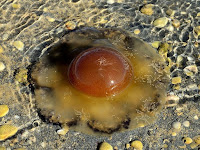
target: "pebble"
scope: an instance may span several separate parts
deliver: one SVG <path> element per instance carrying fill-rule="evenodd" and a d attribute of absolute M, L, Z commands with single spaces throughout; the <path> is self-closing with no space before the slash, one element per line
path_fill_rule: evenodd
<path fill-rule="evenodd" d="M 174 10 L 170 9 L 169 8 L 166 12 L 166 14 L 170 16 L 174 16 L 175 12 Z"/>
<path fill-rule="evenodd" d="M 44 13 L 45 12 L 48 12 L 48 8 L 44 7 L 46 8 L 43 8 Z"/>
<path fill-rule="evenodd" d="M 72 30 L 76 28 L 76 23 L 73 21 L 68 21 L 65 25 L 68 30 Z"/>
<path fill-rule="evenodd" d="M 198 47 L 199 45 L 198 41 L 197 43 L 196 41 L 194 44 L 195 47 Z"/>
<path fill-rule="evenodd" d="M 0 146 L 0 150 L 6 150 L 6 147 Z"/>
<path fill-rule="evenodd" d="M 138 35 L 140 32 L 140 30 L 139 29 L 135 29 L 134 32 L 134 34 Z"/>
<path fill-rule="evenodd" d="M 184 72 L 187 76 L 191 76 L 197 73 L 198 73 L 198 69 L 196 65 L 192 65 L 188 66 L 184 68 Z"/>
<path fill-rule="evenodd" d="M 171 47 L 168 43 L 164 42 L 166 43 L 161 43 L 159 46 L 159 50 L 158 48 L 159 54 L 161 54 L 162 55 L 168 53 L 166 52 L 171 51 Z"/>
<path fill-rule="evenodd" d="M 197 17 L 200 17 L 200 12 L 198 12 L 197 15 Z"/>
<path fill-rule="evenodd" d="M 0 45 L 0 53 L 3 53 L 4 51 L 3 47 Z"/>
<path fill-rule="evenodd" d="M 167 28 L 167 30 L 170 30 L 168 31 L 173 32 L 174 31 L 174 27 L 171 25 L 170 24 Z"/>
<path fill-rule="evenodd" d="M 199 36 L 200 34 L 200 26 L 198 26 L 194 28 L 194 31 L 197 36 Z"/>
<path fill-rule="evenodd" d="M 0 71 L 3 71 L 5 68 L 5 66 L 3 62 L 0 62 Z"/>
<path fill-rule="evenodd" d="M 184 137 L 183 140 L 185 144 L 190 144 L 194 141 L 189 137 Z"/>
<path fill-rule="evenodd" d="M 172 136 L 176 136 L 178 134 L 176 132 L 172 132 Z"/>
<path fill-rule="evenodd" d="M 193 139 L 196 144 L 200 145 L 200 135 L 196 136 L 193 138 Z"/>
<path fill-rule="evenodd" d="M 175 129 L 180 129 L 181 127 L 181 123 L 179 122 L 173 122 L 172 127 Z"/>
<path fill-rule="evenodd" d="M 176 84 L 181 83 L 182 79 L 180 76 L 178 77 L 173 77 L 172 80 L 172 84 Z"/>
<path fill-rule="evenodd" d="M 162 148 L 163 147 L 164 148 L 168 148 L 168 145 L 167 144 L 163 144 Z"/>
<path fill-rule="evenodd" d="M 152 45 L 154 48 L 158 48 L 160 44 L 160 41 L 154 41 L 152 44 Z"/>
<path fill-rule="evenodd" d="M 175 18 L 172 22 L 172 25 L 177 28 L 180 27 L 180 21 L 176 19 Z"/>
<path fill-rule="evenodd" d="M 167 107 L 172 107 L 178 104 L 180 98 L 178 96 L 174 95 L 169 95 L 168 97 L 167 95 L 166 102 Z"/>
<path fill-rule="evenodd" d="M 17 73 L 15 77 L 16 81 L 20 83 L 24 83 L 27 82 L 27 78 L 28 74 L 27 76 L 28 72 L 27 74 L 28 70 L 26 69 L 20 69 L 18 73 Z"/>
<path fill-rule="evenodd" d="M 1 126 L 0 127 L 0 141 L 2 141 L 14 135 L 15 135 L 18 130 L 18 128 L 12 125 L 6 124 Z"/>
<path fill-rule="evenodd" d="M 8 39 L 9 35 L 7 34 L 3 34 L 2 37 L 3 42 L 4 41 Z"/>
<path fill-rule="evenodd" d="M 129 149 L 130 148 L 130 144 L 126 144 L 126 149 Z"/>
<path fill-rule="evenodd" d="M 0 117 L 4 117 L 9 111 L 9 109 L 7 105 L 0 105 Z"/>
<path fill-rule="evenodd" d="M 164 17 L 156 19 L 153 23 L 154 26 L 158 28 L 162 28 L 167 25 L 168 21 L 168 18 L 167 17 Z"/>
<path fill-rule="evenodd" d="M 107 1 L 108 4 L 112 4 L 116 2 L 113 0 L 107 0 Z"/>
<path fill-rule="evenodd" d="M 24 43 L 20 41 L 16 41 L 12 44 L 19 50 L 22 51 L 24 48 Z"/>
<path fill-rule="evenodd" d="M 177 63 L 179 66 L 180 62 L 182 62 L 183 58 L 180 54 L 177 58 L 176 64 Z"/>
<path fill-rule="evenodd" d="M 183 124 L 184 127 L 189 127 L 190 126 L 190 122 L 188 121 L 184 121 Z"/>
<path fill-rule="evenodd" d="M 103 142 L 100 146 L 99 150 L 113 150 L 113 148 L 109 143 L 105 142 Z"/>
<path fill-rule="evenodd" d="M 61 129 L 57 130 L 57 134 L 61 135 L 65 135 L 69 130 L 69 128 L 70 127 L 66 126 Z"/>
<path fill-rule="evenodd" d="M 12 7 L 16 9 L 20 8 L 20 4 L 18 4 L 14 3 L 13 5 L 12 3 Z"/>
<path fill-rule="evenodd" d="M 54 18 L 47 16 L 46 19 L 50 22 L 54 22 L 56 20 Z"/>
<path fill-rule="evenodd" d="M 196 114 L 193 118 L 196 120 L 198 120 L 199 119 L 197 115 Z"/>
<path fill-rule="evenodd" d="M 46 142 L 42 142 L 41 144 L 42 148 L 45 148 L 48 144 Z"/>
<path fill-rule="evenodd" d="M 153 4 L 148 4 L 144 6 L 143 6 L 140 11 L 142 11 L 140 12 L 146 15 L 152 15 L 154 11 L 153 11 L 152 7 L 153 9 Z"/>
<path fill-rule="evenodd" d="M 190 145 L 191 149 L 194 149 L 200 145 L 200 135 L 196 136 L 193 138 L 194 143 L 193 141 Z"/>
<path fill-rule="evenodd" d="M 190 144 L 191 149 L 194 149 L 199 145 L 197 144 L 193 142 L 193 143 Z"/>
<path fill-rule="evenodd" d="M 142 150 L 143 149 L 143 145 L 141 141 L 137 140 L 136 140 L 132 142 L 131 143 L 131 147 L 132 147 L 137 150 Z"/>

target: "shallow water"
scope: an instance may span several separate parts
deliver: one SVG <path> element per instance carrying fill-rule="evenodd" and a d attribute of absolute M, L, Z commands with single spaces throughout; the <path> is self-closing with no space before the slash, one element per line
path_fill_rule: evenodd
<path fill-rule="evenodd" d="M 199 121 L 194 116 L 200 117 L 199 96 L 199 69 L 200 61 L 198 45 L 199 41 L 194 29 L 198 26 L 199 18 L 198 14 L 200 3 L 197 1 L 171 1 L 163 2 L 154 0 L 150 1 L 137 0 L 133 2 L 126 0 L 119 0 L 115 3 L 111 0 L 107 1 L 91 0 L 70 1 L 66 0 L 60 1 L 31 0 L 25 1 L 21 0 L 17 1 L 7 0 L 0 1 L 0 29 L 1 33 L 0 37 L 0 60 L 5 65 L 5 69 L 0 72 L 1 83 L 0 90 L 0 104 L 7 104 L 10 110 L 6 116 L 0 119 L 0 126 L 8 122 L 20 128 L 15 136 L 0 143 L 3 146 L 12 149 L 18 148 L 33 149 L 96 149 L 99 143 L 105 140 L 119 149 L 125 149 L 125 145 L 131 141 L 137 139 L 141 140 L 145 149 L 161 149 L 165 143 L 169 147 L 164 149 L 178 149 L 185 144 L 181 139 L 186 136 L 193 138 L 200 134 Z M 146 127 L 123 133 L 115 133 L 112 138 L 102 137 L 94 137 L 76 132 L 70 131 L 64 136 L 60 136 L 55 132 L 61 127 L 58 125 L 53 125 L 45 122 L 37 112 L 34 99 L 30 91 L 29 84 L 27 80 L 27 67 L 31 65 L 33 61 L 37 60 L 47 49 L 53 45 L 69 30 L 80 26 L 103 27 L 118 27 L 134 33 L 135 29 L 139 29 L 140 33 L 136 35 L 150 44 L 156 41 L 170 44 L 171 48 L 167 49 L 167 58 L 160 48 L 160 54 L 167 59 L 171 71 L 170 78 L 181 77 L 181 82 L 176 84 L 170 84 L 168 91 L 170 96 L 168 103 L 175 103 L 170 105 L 174 107 L 165 108 L 160 114 L 156 123 Z M 190 127 L 183 127 L 179 131 L 172 129 L 172 124 L 175 120 L 182 123 L 186 120 L 190 121 Z M 154 27 L 153 21 L 161 17 L 168 17 L 168 24 L 161 28 Z M 149 16 L 140 12 L 141 7 L 147 4 L 154 4 L 153 9 L 153 14 Z M 191 73 L 187 71 L 186 66 L 196 66 L 197 69 Z M 175 11 L 174 16 L 170 16 L 166 13 L 169 8 Z M 173 24 L 174 18 L 180 22 L 180 27 L 176 28 Z M 175 96 L 181 104 L 176 105 Z M 173 137 L 171 132 L 176 132 L 177 136 Z M 190 143 L 186 148 L 191 149 Z"/>

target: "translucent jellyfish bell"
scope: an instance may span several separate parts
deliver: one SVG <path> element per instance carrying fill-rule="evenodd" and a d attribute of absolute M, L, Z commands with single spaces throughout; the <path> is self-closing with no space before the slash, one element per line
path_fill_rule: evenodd
<path fill-rule="evenodd" d="M 150 46 L 141 40 L 120 29 L 98 29 L 85 27 L 68 33 L 54 46 L 45 53 L 35 65 L 32 70 L 32 76 L 35 86 L 35 96 L 38 107 L 46 118 L 53 122 L 58 122 L 62 124 L 67 124 L 71 129 L 89 134 L 100 134 L 98 133 L 110 134 L 116 131 L 124 131 L 128 129 L 132 129 L 146 125 L 153 122 L 156 118 L 156 114 L 160 111 L 165 101 L 166 89 L 168 82 L 168 77 L 164 71 L 165 63 L 161 56 Z"/>

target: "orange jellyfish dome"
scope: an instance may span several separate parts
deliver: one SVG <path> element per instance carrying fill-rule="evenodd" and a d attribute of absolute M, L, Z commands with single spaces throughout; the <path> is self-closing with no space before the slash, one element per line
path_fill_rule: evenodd
<path fill-rule="evenodd" d="M 73 87 L 86 94 L 92 96 L 99 97 L 103 97 L 113 95 L 125 89 L 132 79 L 133 74 L 132 67 L 127 59 L 121 54 L 117 51 L 111 48 L 103 47 L 93 47 L 79 54 L 71 63 L 68 70 L 69 80 Z"/>

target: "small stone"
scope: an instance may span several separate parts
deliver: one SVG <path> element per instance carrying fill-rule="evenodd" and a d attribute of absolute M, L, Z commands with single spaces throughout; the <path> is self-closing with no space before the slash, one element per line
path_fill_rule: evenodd
<path fill-rule="evenodd" d="M 0 45 L 0 53 L 3 53 L 4 51 L 3 47 Z"/>
<path fill-rule="evenodd" d="M 24 43 L 20 41 L 16 41 L 12 44 L 19 50 L 22 51 L 24 48 Z"/>
<path fill-rule="evenodd" d="M 155 41 L 152 43 L 152 47 L 157 48 L 159 47 L 160 43 L 160 41 Z"/>
<path fill-rule="evenodd" d="M 6 150 L 6 147 L 0 146 L 0 150 Z"/>
<path fill-rule="evenodd" d="M 173 128 L 176 129 L 180 129 L 181 127 L 181 123 L 179 122 L 174 122 L 172 125 Z"/>
<path fill-rule="evenodd" d="M 197 115 L 196 114 L 193 118 L 196 120 L 198 120 L 199 119 Z"/>
<path fill-rule="evenodd" d="M 175 12 L 174 10 L 170 9 L 169 8 L 166 12 L 166 14 L 170 16 L 174 16 Z"/>
<path fill-rule="evenodd" d="M 188 13 L 185 11 L 181 11 L 181 15 L 186 15 Z"/>
<path fill-rule="evenodd" d="M 105 142 L 103 142 L 100 146 L 99 150 L 113 150 L 113 148 L 109 143 Z"/>
<path fill-rule="evenodd" d="M 116 2 L 113 0 L 107 0 L 107 1 L 108 4 L 112 4 Z"/>
<path fill-rule="evenodd" d="M 183 58 L 180 54 L 177 58 L 176 62 L 179 66 L 181 61 L 182 63 Z"/>
<path fill-rule="evenodd" d="M 178 77 L 173 77 L 172 80 L 172 84 L 176 84 L 181 83 L 182 79 L 180 76 Z"/>
<path fill-rule="evenodd" d="M 4 117 L 9 111 L 9 109 L 7 105 L 0 105 L 0 117 Z"/>
<path fill-rule="evenodd" d="M 129 149 L 130 148 L 130 144 L 126 144 L 126 149 Z"/>
<path fill-rule="evenodd" d="M 162 148 L 163 147 L 164 148 L 168 148 L 168 145 L 167 144 L 163 144 Z"/>
<path fill-rule="evenodd" d="M 16 9 L 20 8 L 20 4 L 18 4 L 14 3 L 13 5 L 12 3 L 12 7 Z"/>
<path fill-rule="evenodd" d="M 143 149 L 143 145 L 141 141 L 137 140 L 136 140 L 132 142 L 131 143 L 131 147 L 132 147 L 137 150 L 142 150 Z"/>
<path fill-rule="evenodd" d="M 72 30 L 76 28 L 76 23 L 73 21 L 68 21 L 65 25 L 68 30 Z"/>
<path fill-rule="evenodd" d="M 197 15 L 197 17 L 200 17 L 200 12 L 198 12 Z"/>
<path fill-rule="evenodd" d="M 197 85 L 195 84 L 190 84 L 186 87 L 190 90 L 191 89 L 198 89 Z"/>
<path fill-rule="evenodd" d="M 57 129 L 57 134 L 62 135 L 64 135 L 69 131 L 69 127 L 67 126 L 63 127 L 62 129 L 58 130 Z"/>
<path fill-rule="evenodd" d="M 188 121 L 184 121 L 183 124 L 184 127 L 189 127 L 190 126 L 190 122 Z"/>
<path fill-rule="evenodd" d="M 146 15 L 152 15 L 154 11 L 153 11 L 152 7 L 153 9 L 153 4 L 148 4 L 144 6 L 143 6 L 140 11 L 142 11 L 140 12 Z"/>
<path fill-rule="evenodd" d="M 184 72 L 187 76 L 191 76 L 197 73 L 198 73 L 198 69 L 196 65 L 192 65 L 188 66 L 184 68 Z"/>
<path fill-rule="evenodd" d="M 199 43 L 197 42 L 195 42 L 194 45 L 195 47 L 199 47 Z"/>
<path fill-rule="evenodd" d="M 174 27 L 171 25 L 170 25 L 166 28 L 171 32 L 175 31 L 174 30 Z"/>
<path fill-rule="evenodd" d="M 196 136 L 193 138 L 193 139 L 196 144 L 200 145 L 200 135 Z"/>
<path fill-rule="evenodd" d="M 171 46 L 167 43 L 166 42 L 164 43 L 159 44 L 159 50 L 158 48 L 159 54 L 161 54 L 162 55 L 167 53 L 167 52 L 171 50 Z"/>
<path fill-rule="evenodd" d="M 12 125 L 6 124 L 1 126 L 0 127 L 0 141 L 2 141 L 14 135 L 15 135 L 18 130 L 18 128 Z"/>
<path fill-rule="evenodd" d="M 54 18 L 47 16 L 46 19 L 50 22 L 54 22 L 56 20 Z"/>
<path fill-rule="evenodd" d="M 180 21 L 176 19 L 175 18 L 172 22 L 172 25 L 177 28 L 180 26 Z"/>
<path fill-rule="evenodd" d="M 177 105 L 178 103 L 180 98 L 178 96 L 174 95 L 169 95 L 168 97 L 167 95 L 166 102 L 167 107 L 172 107 Z"/>
<path fill-rule="evenodd" d="M 172 132 L 172 136 L 176 136 L 178 134 L 176 132 Z"/>
<path fill-rule="evenodd" d="M 5 66 L 3 62 L 0 62 L 0 71 L 3 71 L 5 68 Z"/>
<path fill-rule="evenodd" d="M 188 137 L 184 137 L 183 140 L 185 144 L 190 144 L 194 141 L 192 139 Z"/>
<path fill-rule="evenodd" d="M 178 90 L 181 88 L 180 85 L 176 84 L 178 85 L 175 85 L 174 84 L 173 89 Z"/>
<path fill-rule="evenodd" d="M 140 30 L 139 29 L 135 29 L 134 32 L 134 34 L 138 35 L 140 32 Z"/>
<path fill-rule="evenodd" d="M 186 145 L 181 145 L 183 146 L 177 146 L 181 149 L 185 149 L 186 147 Z"/>
<path fill-rule="evenodd" d="M 2 37 L 3 42 L 4 41 L 8 39 L 9 35 L 7 34 L 3 34 Z"/>
<path fill-rule="evenodd" d="M 194 28 L 194 31 L 197 36 L 199 36 L 200 34 L 200 26 L 198 26 Z"/>
<path fill-rule="evenodd" d="M 43 8 L 44 13 L 45 12 L 48 12 L 48 8 L 44 7 L 46 8 Z"/>
<path fill-rule="evenodd" d="M 156 19 L 153 23 L 154 26 L 158 28 L 162 28 L 167 25 L 168 21 L 168 18 L 167 17 L 164 17 Z"/>
<path fill-rule="evenodd" d="M 41 144 L 42 148 L 44 148 L 48 145 L 47 144 L 46 142 L 42 142 Z"/>
<path fill-rule="evenodd" d="M 197 144 L 193 142 L 193 143 L 190 144 L 191 149 L 194 149 L 199 145 Z"/>
<path fill-rule="evenodd" d="M 28 72 L 27 74 L 28 70 L 26 69 L 20 69 L 18 73 L 16 74 L 15 78 L 17 82 L 22 83 L 26 83 L 27 82 L 27 78 L 28 74 L 27 76 Z"/>

